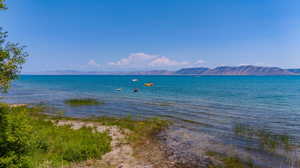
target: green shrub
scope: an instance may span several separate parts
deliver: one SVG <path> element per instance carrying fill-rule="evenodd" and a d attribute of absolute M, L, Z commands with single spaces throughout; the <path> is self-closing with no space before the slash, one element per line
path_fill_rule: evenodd
<path fill-rule="evenodd" d="M 14 167 L 29 167 L 29 161 L 27 155 L 34 147 L 35 139 L 34 130 L 31 124 L 32 120 L 27 116 L 26 110 L 17 108 L 11 108 L 6 105 L 1 105 L 0 110 L 0 164 L 0 168 L 9 167 L 13 168 Z"/>

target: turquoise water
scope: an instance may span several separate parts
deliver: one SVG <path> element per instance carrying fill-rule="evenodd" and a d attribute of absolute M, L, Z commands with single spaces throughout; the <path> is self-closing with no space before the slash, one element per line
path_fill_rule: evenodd
<path fill-rule="evenodd" d="M 279 132 L 287 132 L 295 136 L 300 137 L 300 76 L 284 76 L 262 77 L 239 77 L 235 76 L 229 77 L 205 77 L 183 76 L 31 76 L 22 76 L 18 81 L 14 82 L 13 86 L 9 93 L 5 96 L 5 100 L 10 102 L 25 103 L 35 103 L 40 102 L 49 103 L 58 107 L 65 107 L 62 101 L 68 98 L 85 97 L 95 97 L 106 102 L 106 105 L 96 107 L 84 107 L 84 109 L 65 109 L 68 115 L 80 116 L 101 115 L 105 114 L 120 115 L 157 116 L 167 116 L 185 120 L 189 120 L 209 125 L 213 124 L 216 127 L 225 131 L 234 123 L 238 121 L 263 125 Z M 143 84 L 147 82 L 151 82 L 155 83 L 154 87 L 144 87 Z M 138 78 L 140 82 L 131 82 L 132 78 Z M 134 88 L 139 88 L 139 92 L 135 93 L 131 90 Z M 122 88 L 122 91 L 115 91 L 116 88 Z"/>
<path fill-rule="evenodd" d="M 73 116 L 100 116 L 104 115 L 117 116 L 122 116 L 149 117 L 156 116 L 165 117 L 174 120 L 186 128 L 195 132 L 204 132 L 221 138 L 224 143 L 234 143 L 240 145 L 244 143 L 234 136 L 232 129 L 236 123 L 243 123 L 257 126 L 272 130 L 273 132 L 291 135 L 295 142 L 300 139 L 300 76 L 212 76 L 208 77 L 186 76 L 37 76 L 23 75 L 19 80 L 15 81 L 9 93 L 5 95 L 3 101 L 14 103 L 46 103 L 58 108 L 64 109 L 66 115 Z M 106 102 L 104 105 L 99 106 L 71 108 L 63 104 L 63 100 L 70 98 L 79 98 L 91 97 L 97 98 Z M 156 83 L 153 87 L 144 87 L 143 83 L 150 82 Z M 139 92 L 135 93 L 131 90 L 135 88 L 139 88 Z M 135 78 L 140 80 L 137 82 L 131 82 Z M 114 91 L 118 88 L 122 88 L 122 91 Z"/>

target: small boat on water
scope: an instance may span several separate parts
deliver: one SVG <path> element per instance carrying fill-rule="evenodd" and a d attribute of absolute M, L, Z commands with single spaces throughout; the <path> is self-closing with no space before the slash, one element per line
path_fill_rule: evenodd
<path fill-rule="evenodd" d="M 133 91 L 134 92 L 138 92 L 140 90 L 138 88 L 134 88 Z"/>
<path fill-rule="evenodd" d="M 155 86 L 154 85 L 154 83 L 144 83 L 144 86 L 149 87 Z"/>
<path fill-rule="evenodd" d="M 136 79 L 132 79 L 132 82 L 138 82 L 140 80 Z"/>
<path fill-rule="evenodd" d="M 116 88 L 118 89 L 114 89 L 117 91 L 122 91 L 122 88 Z"/>

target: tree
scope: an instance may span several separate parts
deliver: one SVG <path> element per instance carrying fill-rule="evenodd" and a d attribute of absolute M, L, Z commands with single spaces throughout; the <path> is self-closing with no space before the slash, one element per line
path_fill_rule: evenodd
<path fill-rule="evenodd" d="M 6 9 L 6 7 L 4 3 L 5 0 L 0 0 L 0 10 L 5 9 Z"/>
<path fill-rule="evenodd" d="M 7 36 L 7 32 L 3 31 L 1 27 L 0 28 L 0 92 L 7 92 L 7 91 L 11 84 L 11 81 L 16 79 L 18 77 L 18 73 L 20 73 L 22 66 L 25 62 L 25 58 L 29 55 L 24 50 L 24 46 L 21 46 L 17 43 L 13 43 L 6 41 Z M 0 0 L 0 10 L 6 9 L 6 7 L 4 3 L 4 0 Z"/>

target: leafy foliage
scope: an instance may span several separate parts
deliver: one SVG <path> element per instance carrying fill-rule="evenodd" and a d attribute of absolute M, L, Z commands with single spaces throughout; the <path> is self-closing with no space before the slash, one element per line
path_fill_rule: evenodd
<path fill-rule="evenodd" d="M 6 6 L 4 2 L 6 0 L 0 0 L 0 10 L 5 9 L 6 9 Z"/>
<path fill-rule="evenodd" d="M 23 110 L 18 111 L 18 114 L 16 114 L 16 109 L 9 108 L 7 105 L 3 105 L 0 109 L 0 130 L 1 128 L 0 136 L 0 168 L 9 167 L 29 167 L 29 161 L 27 155 L 31 150 L 33 146 L 34 138 L 33 132 L 33 128 L 31 125 L 31 120 L 26 116 L 26 112 Z"/>
<path fill-rule="evenodd" d="M 6 42 L 7 34 L 7 32 L 3 31 L 1 27 L 0 28 L 0 91 L 5 92 L 7 91 L 10 86 L 10 82 L 15 79 L 17 78 L 17 74 L 19 73 L 21 69 L 21 65 L 25 63 L 25 58 L 28 54 L 24 51 L 24 46 L 21 46 L 17 43 Z M 0 0 L 0 10 L 2 10 L 7 9 L 5 4 L 5 0 Z"/>
<path fill-rule="evenodd" d="M 25 59 L 28 55 L 24 50 L 24 46 L 21 46 L 17 43 L 6 42 L 7 34 L 7 32 L 3 32 L 1 27 L 0 29 L 0 90 L 5 93 L 10 86 L 11 79 L 12 80 L 13 80 L 17 78 L 17 74 L 19 73 L 21 69 L 21 65 L 25 63 Z"/>

